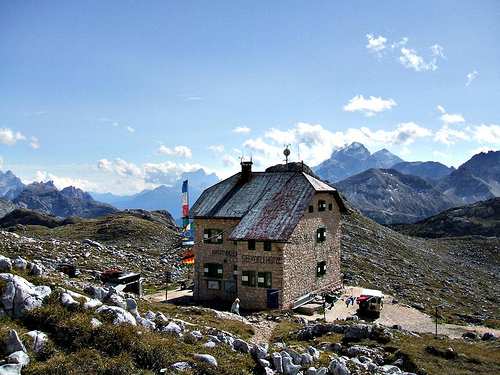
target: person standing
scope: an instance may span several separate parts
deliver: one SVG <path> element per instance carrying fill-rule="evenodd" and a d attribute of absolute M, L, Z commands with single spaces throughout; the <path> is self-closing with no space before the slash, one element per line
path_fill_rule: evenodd
<path fill-rule="evenodd" d="M 231 307 L 231 311 L 230 312 L 235 314 L 240 315 L 239 308 L 239 302 L 240 302 L 239 298 L 236 298 Z"/>

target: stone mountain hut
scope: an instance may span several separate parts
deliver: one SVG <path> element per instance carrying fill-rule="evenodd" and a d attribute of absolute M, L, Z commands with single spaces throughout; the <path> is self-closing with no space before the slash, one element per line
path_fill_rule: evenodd
<path fill-rule="evenodd" d="M 192 207 L 191 216 L 194 220 L 195 240 L 193 251 L 195 255 L 194 278 L 194 300 L 215 302 L 220 301 L 231 302 L 238 296 L 242 308 L 254 310 L 263 309 L 289 309 L 295 307 L 314 293 L 336 290 L 342 286 L 340 267 L 340 215 L 347 211 L 336 189 L 312 176 L 312 170 L 300 163 L 291 163 L 272 167 L 263 172 L 252 172 L 252 162 L 242 162 L 240 172 L 206 189 Z"/>

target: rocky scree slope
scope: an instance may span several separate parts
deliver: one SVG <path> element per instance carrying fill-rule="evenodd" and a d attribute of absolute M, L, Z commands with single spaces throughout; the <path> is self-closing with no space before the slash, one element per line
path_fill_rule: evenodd
<path fill-rule="evenodd" d="M 342 267 L 346 284 L 379 289 L 433 316 L 435 305 L 442 305 L 440 312 L 445 320 L 450 322 L 483 324 L 496 326 L 500 325 L 500 290 L 497 286 L 500 278 L 500 238 L 470 237 L 431 239 L 425 239 L 406 236 L 374 222 L 354 210 L 349 214 L 342 217 Z"/>
<path fill-rule="evenodd" d="M 357 208 L 367 216 L 380 223 L 386 224 L 415 222 L 440 212 L 452 206 L 453 202 L 448 199 L 429 182 L 419 177 L 404 174 L 392 169 L 370 169 L 335 184 L 336 188 Z"/>
<path fill-rule="evenodd" d="M 391 226 L 391 228 L 407 235 L 430 238 L 472 236 L 500 237 L 500 197 L 485 200 L 473 204 L 449 209 L 443 212 L 413 224 L 400 224 Z"/>
<path fill-rule="evenodd" d="M 441 179 L 447 176 L 453 172 L 455 168 L 447 166 L 441 163 L 432 161 L 428 161 L 426 162 L 401 162 L 394 165 L 390 168 L 400 172 L 404 174 L 416 176 L 425 179 L 430 182 L 436 181 Z"/>
<path fill-rule="evenodd" d="M 89 218 L 102 216 L 118 211 L 110 205 L 95 201 L 90 195 L 75 187 L 67 187 L 61 190 L 56 188 L 52 181 L 46 183 L 40 182 L 36 182 L 26 186 L 16 197 L 12 202 L 20 207 L 35 210 L 60 217 L 65 217 L 76 216 L 85 218 Z"/>
<path fill-rule="evenodd" d="M 44 265 L 54 267 L 60 263 L 69 263 L 89 272 L 83 273 L 91 277 L 107 268 L 118 267 L 126 271 L 140 272 L 146 279 L 146 285 L 162 286 L 164 273 L 167 268 L 172 270 L 174 278 L 184 277 L 185 269 L 177 266 L 182 256 L 181 239 L 169 213 L 138 211 L 126 211 L 95 219 L 82 219 L 74 223 L 57 226 L 53 228 L 37 225 L 18 225 L 8 228 L 10 231 L 0 231 L 0 254 L 12 256 L 21 255 L 30 259 L 40 259 Z"/>
<path fill-rule="evenodd" d="M 253 331 L 247 319 L 230 313 L 195 307 L 176 307 L 171 305 L 146 303 L 111 287 L 96 286 L 90 283 L 83 287 L 77 287 L 62 274 L 58 276 L 35 264 L 18 257 L 14 259 L 1 258 L 0 289 L 0 311 L 2 315 L 0 334 L 0 373 L 14 375 L 27 374 L 34 375 L 69 374 L 171 374 L 184 373 L 200 375 L 281 374 L 334 375 L 433 374 L 438 367 L 442 375 L 465 373 L 486 374 L 498 371 L 500 365 L 495 358 L 496 336 L 484 334 L 482 340 L 469 336 L 461 340 L 431 339 L 396 327 L 390 328 L 364 322 L 307 323 L 300 319 L 274 317 L 283 327 L 284 336 L 275 335 L 271 343 L 266 342 L 252 344 L 247 341 Z"/>

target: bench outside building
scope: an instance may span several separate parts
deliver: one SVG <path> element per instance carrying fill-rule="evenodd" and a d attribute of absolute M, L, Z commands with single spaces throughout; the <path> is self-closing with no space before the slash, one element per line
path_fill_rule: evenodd
<path fill-rule="evenodd" d="M 194 220 L 195 236 L 193 251 L 195 256 L 194 275 L 194 299 L 201 302 L 206 301 L 214 302 L 219 301 L 232 302 L 238 296 L 242 308 L 254 310 L 265 309 L 289 309 L 297 306 L 297 301 L 306 300 L 309 295 L 326 291 L 334 291 L 342 286 L 340 267 L 340 215 L 347 211 L 336 189 L 312 176 L 309 168 L 300 163 L 291 163 L 272 167 L 263 172 L 252 172 L 252 162 L 242 162 L 240 172 L 205 190 L 191 209 L 191 216 Z"/>

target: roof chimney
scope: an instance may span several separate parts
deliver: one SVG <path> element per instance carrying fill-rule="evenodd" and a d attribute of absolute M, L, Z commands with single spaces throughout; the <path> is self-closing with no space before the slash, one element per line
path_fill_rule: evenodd
<path fill-rule="evenodd" d="M 240 164 L 241 164 L 241 179 L 240 177 L 241 182 L 247 182 L 251 179 L 252 173 L 252 167 L 253 163 L 252 160 L 248 161 L 244 161 L 242 160 Z"/>

